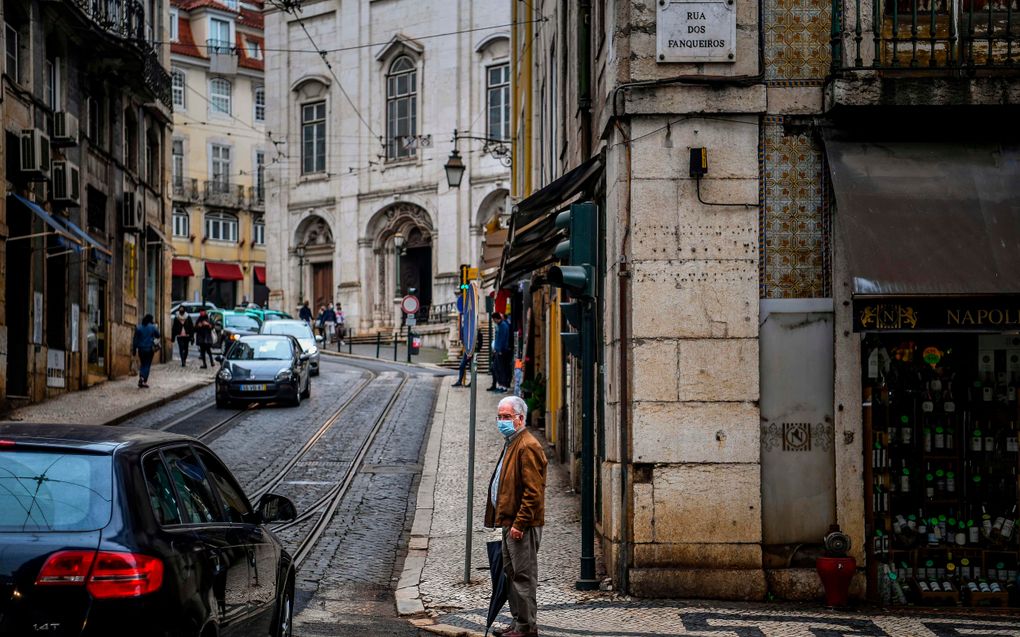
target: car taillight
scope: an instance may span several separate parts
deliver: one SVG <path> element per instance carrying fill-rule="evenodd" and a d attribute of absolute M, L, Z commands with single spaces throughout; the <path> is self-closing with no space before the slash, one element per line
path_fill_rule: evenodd
<path fill-rule="evenodd" d="M 11 440 L 4 440 L 0 439 L 0 447 L 11 447 L 15 446 L 15 442 Z"/>
<path fill-rule="evenodd" d="M 37 577 L 36 586 L 83 585 L 94 598 L 101 599 L 135 597 L 151 593 L 161 588 L 164 567 L 161 560 L 150 556 L 126 552 L 88 551 L 61 551 L 50 556 Z"/>

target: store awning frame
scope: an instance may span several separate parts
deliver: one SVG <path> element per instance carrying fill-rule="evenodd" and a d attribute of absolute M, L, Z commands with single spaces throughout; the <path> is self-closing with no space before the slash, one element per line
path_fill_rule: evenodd
<path fill-rule="evenodd" d="M 53 235 L 57 236 L 62 246 L 79 253 L 85 246 L 81 241 L 72 234 L 64 224 L 36 203 L 16 193 L 8 193 L 8 198 L 12 197 L 25 208 L 41 219 L 53 231 L 40 234 L 32 234 L 31 237 Z M 20 237 L 9 237 L 8 241 L 16 240 Z"/>
<path fill-rule="evenodd" d="M 88 249 L 91 249 L 98 253 L 105 262 L 112 263 L 113 252 L 69 219 L 59 218 L 60 222 L 64 224 L 73 234 L 77 236 L 87 244 Z"/>
<path fill-rule="evenodd" d="M 994 144 L 968 143 L 884 143 L 838 140 L 828 134 L 824 143 L 836 201 L 834 218 L 838 248 L 847 264 L 854 297 L 969 296 L 1020 294 L 1020 178 L 1020 150 Z"/>
<path fill-rule="evenodd" d="M 263 285 L 267 284 L 266 283 L 266 265 L 253 265 L 253 275 L 256 283 Z"/>
<path fill-rule="evenodd" d="M 206 261 L 205 266 L 208 277 L 212 279 L 226 281 L 243 281 L 244 276 L 239 264 L 222 262 L 210 262 Z"/>
<path fill-rule="evenodd" d="M 555 227 L 555 218 L 569 203 L 585 193 L 590 193 L 604 166 L 604 153 L 592 157 L 541 189 L 531 194 L 515 206 L 511 218 L 507 241 L 503 252 L 496 284 L 497 289 L 521 279 L 527 274 L 555 262 L 553 252 L 556 246 L 564 237 L 563 232 Z"/>

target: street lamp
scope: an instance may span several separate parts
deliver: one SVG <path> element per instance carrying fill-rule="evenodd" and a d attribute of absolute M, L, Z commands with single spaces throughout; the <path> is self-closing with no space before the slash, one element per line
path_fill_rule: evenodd
<path fill-rule="evenodd" d="M 502 163 L 505 167 L 510 167 L 512 163 L 511 142 L 507 140 L 488 137 L 476 136 L 459 132 L 455 128 L 452 139 L 454 147 L 444 167 L 449 188 L 459 188 L 465 171 L 465 166 L 462 160 L 457 146 L 460 139 L 466 139 L 484 142 L 482 152 L 488 154 Z"/>
<path fill-rule="evenodd" d="M 396 296 L 400 296 L 401 292 L 400 287 L 401 280 L 400 263 L 400 257 L 404 243 L 404 238 L 401 233 L 397 232 L 393 238 L 395 249 L 395 286 Z"/>
<path fill-rule="evenodd" d="M 298 304 L 300 307 L 303 303 L 304 298 L 303 287 L 303 271 L 305 251 L 305 244 L 298 244 L 295 249 L 295 253 L 299 260 L 299 295 Z"/>
<path fill-rule="evenodd" d="M 459 188 L 465 171 L 465 166 L 461 158 L 459 151 L 455 148 L 451 153 L 446 164 L 444 166 L 449 187 L 452 188 Z"/>

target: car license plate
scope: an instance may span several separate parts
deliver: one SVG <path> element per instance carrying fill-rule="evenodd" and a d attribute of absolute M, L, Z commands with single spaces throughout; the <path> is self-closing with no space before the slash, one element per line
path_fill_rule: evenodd
<path fill-rule="evenodd" d="M 264 384 L 241 384 L 241 391 L 266 391 L 268 385 Z"/>

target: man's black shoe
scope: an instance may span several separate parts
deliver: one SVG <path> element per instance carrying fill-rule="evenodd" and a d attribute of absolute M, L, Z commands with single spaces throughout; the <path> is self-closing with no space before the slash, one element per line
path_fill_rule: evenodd
<path fill-rule="evenodd" d="M 491 632 L 497 637 L 502 637 L 504 634 L 513 630 L 513 624 L 502 628 L 493 628 Z"/>

